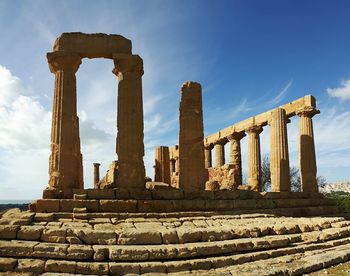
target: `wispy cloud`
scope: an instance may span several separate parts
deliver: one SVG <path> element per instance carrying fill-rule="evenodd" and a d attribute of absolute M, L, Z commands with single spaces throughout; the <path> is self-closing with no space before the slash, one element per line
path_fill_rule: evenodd
<path fill-rule="evenodd" d="M 247 102 L 248 102 L 247 98 L 244 98 L 238 105 L 233 108 L 229 116 L 231 118 L 229 119 L 234 119 L 238 117 L 241 114 L 249 111 L 252 110 L 252 107 L 248 106 Z"/>
<path fill-rule="evenodd" d="M 350 100 L 350 79 L 341 80 L 341 86 L 334 88 L 327 88 L 327 92 L 329 96 L 340 99 L 342 101 Z"/>
<path fill-rule="evenodd" d="M 283 100 L 286 93 L 290 87 L 293 83 L 293 79 L 291 79 L 282 89 L 273 99 L 268 102 L 269 105 L 275 105 L 279 104 Z"/>

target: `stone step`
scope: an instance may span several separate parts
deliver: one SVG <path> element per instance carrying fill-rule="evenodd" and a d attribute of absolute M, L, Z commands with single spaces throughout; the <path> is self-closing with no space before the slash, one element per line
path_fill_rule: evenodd
<path fill-rule="evenodd" d="M 0 240 L 0 256 L 5 257 L 15 257 L 67 259 L 89 260 L 102 261 L 106 260 L 123 262 L 130 261 L 146 261 L 183 259 L 205 257 L 220 256 L 230 254 L 255 251 L 276 248 L 285 247 L 304 240 L 310 243 L 317 242 L 324 242 L 335 239 L 346 238 L 350 236 L 350 227 L 343 227 L 345 228 L 326 229 L 322 231 L 315 231 L 316 239 L 311 239 L 305 238 L 300 234 L 283 235 L 254 238 L 242 238 L 238 239 L 209 242 L 203 242 L 199 240 L 182 244 L 163 244 L 155 245 L 156 238 L 151 236 L 147 237 L 148 242 L 143 245 L 96 245 L 66 244 L 60 243 L 61 236 L 51 236 L 49 235 L 45 238 L 48 242 L 39 242 L 12 240 L 10 241 Z M 109 236 L 102 236 L 99 234 L 91 238 L 108 240 Z M 54 229 L 56 232 L 61 230 Z"/>
<path fill-rule="evenodd" d="M 109 245 L 118 244 L 122 245 L 163 244 L 169 244 L 229 240 L 243 238 L 253 238 L 272 235 L 280 235 L 301 233 L 305 241 L 313 241 L 324 240 L 329 237 L 347 236 L 350 232 L 350 221 L 345 221 L 342 217 L 326 218 L 296 218 L 292 219 L 283 217 L 260 217 L 258 221 L 253 217 L 234 218 L 233 216 L 218 216 L 214 218 L 198 218 L 194 219 L 190 217 L 175 219 L 153 220 L 155 221 L 130 219 L 121 221 L 115 220 L 97 219 L 86 222 L 42 222 L 27 226 L 11 225 L 0 225 L 0 239 L 11 239 L 76 244 L 104 244 Z"/>
<path fill-rule="evenodd" d="M 262 210 L 267 213 L 282 215 L 297 215 L 310 216 L 320 214 L 333 214 L 339 211 L 333 200 L 326 198 L 296 198 L 274 199 L 265 198 L 261 199 L 247 199 L 243 200 L 239 199 L 190 199 L 168 200 L 93 200 L 57 199 L 40 199 L 32 203 L 30 207 L 32 211 L 44 213 L 73 212 L 74 208 L 86 208 L 87 212 L 94 213 L 102 212 L 106 213 L 111 212 L 115 213 L 120 212 L 134 213 L 165 212 L 200 211 L 218 211 L 233 210 L 241 212 L 247 210 Z"/>
<path fill-rule="evenodd" d="M 243 275 L 297 275 L 306 273 L 344 261 L 349 260 L 350 254 L 350 238 L 341 240 L 311 245 L 297 245 L 284 248 L 269 250 L 265 250 L 249 253 L 215 257 L 192 259 L 176 261 L 165 261 L 161 262 L 157 261 L 131 262 L 86 262 L 82 261 L 35 258 L 18 258 L 0 257 L 0 271 L 32 272 L 38 274 L 46 272 L 46 275 L 55 275 L 52 273 L 62 273 L 104 275 L 116 275 L 154 273 L 158 275 L 168 273 L 171 275 L 185 275 L 189 274 L 206 275 L 231 275 L 238 275 L 243 273 Z"/>

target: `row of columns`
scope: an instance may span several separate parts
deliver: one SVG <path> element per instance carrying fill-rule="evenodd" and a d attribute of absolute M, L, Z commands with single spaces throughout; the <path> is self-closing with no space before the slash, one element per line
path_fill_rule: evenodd
<path fill-rule="evenodd" d="M 54 52 L 47 54 L 50 71 L 55 74 L 55 82 L 53 106 L 51 136 L 51 153 L 49 163 L 49 188 L 61 190 L 76 188 L 83 188 L 83 179 L 82 156 L 80 150 L 79 125 L 79 120 L 77 116 L 76 73 L 81 63 L 81 58 L 79 54 L 73 53 Z M 145 170 L 143 160 L 144 153 L 143 134 L 143 120 L 142 87 L 143 64 L 142 60 L 138 55 L 124 54 L 113 54 L 114 67 L 113 72 L 118 78 L 118 100 L 117 127 L 118 131 L 116 145 L 116 152 L 118 156 L 118 186 L 121 188 L 127 188 L 144 189 L 145 182 Z"/>
<path fill-rule="evenodd" d="M 225 163 L 225 155 L 224 146 L 228 141 L 230 144 L 230 169 L 233 169 L 233 183 L 238 186 L 242 184 L 242 168 L 240 140 L 246 135 L 245 131 L 248 135 L 248 184 L 252 190 L 260 191 L 261 187 L 261 164 L 260 141 L 260 134 L 263 130 L 262 126 L 253 126 L 241 132 L 235 132 L 225 138 L 218 140 L 213 144 L 205 145 L 205 164 L 206 168 L 212 167 L 212 150 L 215 149 L 215 167 L 222 167 Z M 270 126 L 270 166 L 272 191 L 276 192 L 283 191 L 290 191 L 289 155 L 288 150 L 287 123 L 289 121 L 283 108 L 277 108 L 271 112 L 270 118 L 268 122 Z M 318 191 L 316 176 L 317 171 L 316 166 L 315 147 L 314 143 L 312 117 L 319 112 L 314 107 L 305 107 L 296 110 L 296 115 L 300 116 L 299 125 L 299 165 L 302 188 L 303 191 L 316 192 Z"/>

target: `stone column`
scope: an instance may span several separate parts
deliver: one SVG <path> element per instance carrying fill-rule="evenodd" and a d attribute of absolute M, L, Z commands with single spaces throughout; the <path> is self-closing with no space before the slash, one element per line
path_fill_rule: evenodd
<path fill-rule="evenodd" d="M 180 169 L 180 166 L 179 157 L 176 157 L 175 160 L 175 172 L 178 173 L 179 173 Z"/>
<path fill-rule="evenodd" d="M 82 157 L 80 151 L 80 147 L 79 130 L 77 112 L 76 87 L 76 78 L 75 74 L 81 63 L 81 59 L 78 54 L 73 54 L 57 52 L 47 54 L 50 71 L 55 74 L 55 82 L 52 117 L 51 140 L 51 153 L 49 161 L 49 188 L 63 191 L 75 188 L 82 188 Z"/>
<path fill-rule="evenodd" d="M 314 138 L 313 131 L 313 126 L 312 117 L 320 112 L 312 107 L 306 107 L 296 110 L 296 114 L 300 117 L 299 124 L 299 166 L 301 182 L 302 192 L 318 192 L 317 178 L 316 177 L 317 172 L 316 159 Z"/>
<path fill-rule="evenodd" d="M 176 160 L 174 159 L 170 159 L 170 176 L 172 176 L 174 172 L 176 172 L 175 164 Z"/>
<path fill-rule="evenodd" d="M 163 182 L 169 184 L 170 184 L 170 167 L 169 152 L 169 148 L 165 146 L 160 146 L 156 148 L 155 155 L 155 181 L 158 182 Z"/>
<path fill-rule="evenodd" d="M 226 138 L 221 140 L 219 140 L 214 143 L 215 155 L 215 167 L 219 168 L 225 164 L 225 151 L 224 147 L 227 142 Z"/>
<path fill-rule="evenodd" d="M 264 129 L 260 126 L 255 126 L 251 127 L 246 130 L 249 136 L 248 143 L 248 184 L 251 188 L 253 190 L 257 191 L 261 191 L 261 162 L 260 143 L 260 139 L 259 135 L 263 130 Z"/>
<path fill-rule="evenodd" d="M 230 143 L 230 160 L 229 164 L 230 170 L 234 171 L 233 172 L 232 177 L 232 183 L 234 187 L 239 187 L 237 186 L 242 185 L 242 168 L 241 149 L 241 145 L 240 140 L 245 136 L 245 132 L 235 132 L 233 133 L 227 137 Z"/>
<path fill-rule="evenodd" d="M 115 67 L 112 72 L 117 76 L 119 81 L 118 86 L 117 128 L 118 131 L 117 136 L 116 150 L 118 157 L 118 174 L 117 186 L 121 189 L 128 189 L 145 190 L 145 171 L 143 158 L 144 154 L 144 147 L 143 138 L 144 138 L 142 90 L 143 60 L 137 55 L 117 54 L 113 56 Z"/>
<path fill-rule="evenodd" d="M 98 184 L 100 180 L 100 170 L 99 172 L 100 163 L 93 163 L 94 167 L 94 184 L 95 188 L 97 183 Z"/>
<path fill-rule="evenodd" d="M 210 145 L 206 145 L 204 148 L 205 162 L 205 168 L 209 168 L 212 167 L 212 152 L 213 146 L 211 143 Z"/>
<path fill-rule="evenodd" d="M 285 110 L 282 108 L 277 108 L 271 112 L 270 125 L 270 160 L 271 180 L 272 192 L 291 191 L 290 182 L 289 159 L 288 147 L 287 128 L 287 119 Z"/>
<path fill-rule="evenodd" d="M 183 189 L 186 192 L 197 192 L 205 189 L 205 183 L 207 179 L 205 167 L 203 123 L 202 102 L 201 86 L 199 83 L 191 82 L 187 82 L 182 85 L 181 92 L 180 110 L 179 119 L 180 124 L 179 129 L 179 157 L 180 161 L 179 184 L 179 188 Z"/>

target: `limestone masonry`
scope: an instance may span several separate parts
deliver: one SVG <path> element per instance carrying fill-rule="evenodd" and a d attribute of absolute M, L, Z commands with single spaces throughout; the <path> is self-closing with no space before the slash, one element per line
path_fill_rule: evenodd
<path fill-rule="evenodd" d="M 43 197 L 30 204 L 29 211 L 22 212 L 18 209 L 10 209 L 0 214 L 0 275 L 167 275 L 300 275 L 350 260 L 350 217 L 332 201 L 319 193 L 316 178 L 317 169 L 312 118 L 318 113 L 315 98 L 310 95 L 234 124 L 208 136 L 204 137 L 201 83 L 186 81 L 180 88 L 178 144 L 170 147 L 163 145 L 156 148 L 154 181 L 145 176 L 144 157 L 144 134 L 142 90 L 143 60 L 131 51 L 131 41 L 119 35 L 71 33 L 63 33 L 54 43 L 53 51 L 47 54 L 50 71 L 55 75 L 54 87 L 48 186 L 43 190 Z M 117 100 L 117 133 L 115 149 L 116 157 L 110 164 L 106 173 L 100 174 L 100 163 L 94 163 L 94 188 L 85 190 L 83 180 L 83 156 L 81 152 L 77 106 L 76 75 L 83 58 L 111 58 L 118 83 Z M 287 124 L 292 116 L 299 116 L 299 164 L 302 192 L 291 192 Z M 260 135 L 265 128 L 270 128 L 271 192 L 262 192 Z M 248 138 L 248 177 L 246 186 L 242 179 L 241 141 Z M 225 160 L 225 146 L 228 142 L 230 146 L 229 160 Z M 215 161 L 211 158 L 215 150 Z"/>

